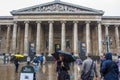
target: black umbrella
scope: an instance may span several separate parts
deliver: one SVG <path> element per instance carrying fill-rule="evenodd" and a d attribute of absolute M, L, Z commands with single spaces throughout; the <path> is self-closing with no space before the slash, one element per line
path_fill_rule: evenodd
<path fill-rule="evenodd" d="M 57 52 L 52 54 L 55 59 L 58 60 L 59 60 L 59 55 L 62 54 L 64 58 L 63 61 L 70 63 L 70 62 L 74 62 L 75 61 L 75 57 L 69 52 L 65 52 L 60 50 L 58 51 Z"/>

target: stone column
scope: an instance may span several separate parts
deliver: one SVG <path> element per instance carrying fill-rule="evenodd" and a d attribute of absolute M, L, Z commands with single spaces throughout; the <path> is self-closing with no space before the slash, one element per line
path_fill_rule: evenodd
<path fill-rule="evenodd" d="M 102 53 L 102 33 L 101 22 L 98 22 L 98 47 L 99 55 L 103 54 Z"/>
<path fill-rule="evenodd" d="M 12 48 L 12 54 L 15 54 L 16 52 L 16 46 L 17 34 L 17 22 L 14 22 L 13 31 L 13 37 L 12 42 L 12 46 L 13 50 Z"/>
<path fill-rule="evenodd" d="M 91 49 L 90 42 L 90 21 L 86 21 L 86 55 L 89 55 L 87 54 L 91 52 L 91 51 L 90 47 Z"/>
<path fill-rule="evenodd" d="M 0 24 L 0 36 L 1 34 L 1 28 L 2 26 Z"/>
<path fill-rule="evenodd" d="M 41 46 L 40 48 L 41 40 L 40 38 L 41 34 L 41 21 L 37 21 L 37 30 L 36 43 L 36 54 L 38 55 L 40 52 L 40 50 Z"/>
<path fill-rule="evenodd" d="M 21 29 L 20 31 L 20 26 L 18 26 L 18 30 L 17 37 L 17 50 L 16 51 L 20 53 L 20 37 L 21 31 L 20 33 Z"/>
<path fill-rule="evenodd" d="M 77 56 L 78 56 L 78 21 L 74 21 L 73 24 L 74 22 L 74 30 L 73 28 L 74 32 L 73 30 L 74 36 L 74 55 Z"/>
<path fill-rule="evenodd" d="M 53 52 L 53 21 L 49 21 L 49 44 L 48 42 L 49 46 L 49 55 L 50 57 Z"/>
<path fill-rule="evenodd" d="M 66 30 L 65 25 L 66 21 L 61 21 L 62 25 L 61 34 L 61 49 L 62 51 L 66 51 Z"/>
<path fill-rule="evenodd" d="M 115 33 L 116 43 L 117 51 L 118 51 L 120 43 L 119 42 L 119 30 L 118 29 L 119 25 L 115 25 Z"/>
<path fill-rule="evenodd" d="M 0 24 L 0 53 L 1 51 L 1 42 L 2 44 L 1 35 L 2 35 L 1 30 L 2 26 Z"/>
<path fill-rule="evenodd" d="M 7 33 L 6 46 L 6 52 L 8 55 L 10 48 L 10 25 L 7 25 Z"/>
<path fill-rule="evenodd" d="M 108 29 L 109 25 L 105 25 L 105 35 L 109 35 Z"/>
<path fill-rule="evenodd" d="M 21 35 L 20 48 L 20 53 L 24 54 L 24 30 L 25 29 L 21 28 Z"/>
<path fill-rule="evenodd" d="M 29 50 L 29 45 L 28 38 L 29 40 L 28 35 L 29 25 L 29 21 L 25 21 L 25 28 L 24 41 L 24 55 L 26 55 L 27 57 Z"/>
<path fill-rule="evenodd" d="M 109 33 L 108 29 L 109 25 L 105 25 L 105 39 L 106 37 L 105 41 L 107 42 L 106 45 L 106 53 L 107 51 L 107 43 L 108 45 L 108 49 L 110 53 L 109 40 L 108 42 L 109 38 Z"/>

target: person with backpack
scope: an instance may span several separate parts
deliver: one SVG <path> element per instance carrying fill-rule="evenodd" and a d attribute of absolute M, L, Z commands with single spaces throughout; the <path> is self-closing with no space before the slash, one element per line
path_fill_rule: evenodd
<path fill-rule="evenodd" d="M 84 80 L 94 80 L 94 73 L 96 77 L 96 80 L 98 80 L 98 75 L 96 67 L 96 63 L 93 61 L 91 57 L 93 56 L 91 55 L 93 54 L 89 53 L 88 52 L 87 59 L 84 60 L 82 64 L 81 73 L 81 79 Z"/>
<path fill-rule="evenodd" d="M 104 80 L 119 80 L 118 77 L 119 72 L 118 67 L 116 62 L 112 60 L 112 53 L 111 52 L 107 52 L 105 55 L 106 60 L 102 63 L 102 65 L 100 69 L 100 72 L 103 74 Z"/>
<path fill-rule="evenodd" d="M 39 56 L 40 65 L 42 66 L 43 64 L 43 54 Z"/>
<path fill-rule="evenodd" d="M 35 72 L 38 72 L 39 64 L 39 60 L 37 56 L 35 56 L 32 61 L 32 64 L 33 62 Z"/>

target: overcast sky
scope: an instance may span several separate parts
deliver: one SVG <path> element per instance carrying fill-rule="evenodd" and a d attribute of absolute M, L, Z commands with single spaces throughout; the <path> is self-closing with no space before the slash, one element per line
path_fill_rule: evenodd
<path fill-rule="evenodd" d="M 105 16 L 120 16 L 120 0 L 60 0 L 62 1 L 70 3 L 75 4 L 82 6 L 89 7 L 94 9 L 103 10 L 105 12 L 104 15 Z M 19 9 L 32 6 L 48 2 L 55 1 L 53 0 L 0 0 L 0 16 L 11 16 L 10 11 Z"/>

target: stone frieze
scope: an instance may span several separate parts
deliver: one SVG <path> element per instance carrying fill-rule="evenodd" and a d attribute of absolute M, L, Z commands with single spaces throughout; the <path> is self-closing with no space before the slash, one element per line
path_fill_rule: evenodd
<path fill-rule="evenodd" d="M 22 12 L 80 12 L 80 11 L 83 11 L 82 9 L 70 6 L 62 5 L 62 4 L 52 4 L 52 5 L 40 6 L 41 7 L 31 8 L 32 9 L 24 10 Z M 84 10 L 84 11 L 86 11 Z"/>

